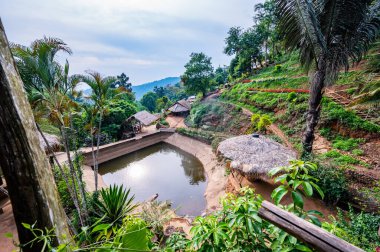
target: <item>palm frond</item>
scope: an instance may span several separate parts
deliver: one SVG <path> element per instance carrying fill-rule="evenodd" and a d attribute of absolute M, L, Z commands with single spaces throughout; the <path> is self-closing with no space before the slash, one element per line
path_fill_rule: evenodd
<path fill-rule="evenodd" d="M 277 13 L 280 18 L 279 23 L 280 29 L 284 35 L 285 41 L 285 47 L 292 50 L 297 48 L 300 49 L 300 55 L 301 63 L 307 70 L 314 63 L 320 52 L 326 50 L 326 45 L 324 37 L 321 30 L 318 18 L 318 14 L 313 1 L 307 0 L 275 0 Z"/>

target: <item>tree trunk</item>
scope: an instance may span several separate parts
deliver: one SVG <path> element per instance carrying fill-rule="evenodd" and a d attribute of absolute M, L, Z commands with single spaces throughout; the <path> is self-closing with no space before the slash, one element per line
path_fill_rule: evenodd
<path fill-rule="evenodd" d="M 98 133 L 97 142 L 97 148 L 95 158 L 94 177 L 95 175 L 95 192 L 97 192 L 98 188 L 98 158 L 99 152 L 100 140 L 101 134 L 100 136 L 101 131 L 102 119 L 103 114 L 103 110 L 101 108 L 100 112 L 99 121 Z"/>
<path fill-rule="evenodd" d="M 82 211 L 84 222 L 87 226 L 88 218 L 89 218 L 88 214 L 88 210 L 86 198 L 86 193 L 83 182 L 82 177 L 81 165 L 79 161 L 78 160 L 78 154 L 77 141 L 76 134 L 73 134 L 72 141 L 74 144 L 73 148 L 74 150 L 74 161 L 75 165 L 74 168 L 77 168 L 73 171 L 75 172 L 75 176 L 78 186 L 78 188 L 80 192 L 81 199 Z M 69 113 L 70 127 L 71 132 L 76 132 L 74 129 L 71 112 Z"/>
<path fill-rule="evenodd" d="M 306 123 L 306 130 L 304 134 L 303 145 L 303 157 L 309 156 L 312 151 L 312 148 L 314 140 L 314 131 L 319 121 L 321 108 L 321 104 L 323 93 L 325 78 L 326 72 L 325 74 L 326 66 L 325 68 L 326 63 L 323 56 L 320 56 L 318 62 L 318 68 L 313 77 L 310 89 L 309 110 L 307 114 Z"/>
<path fill-rule="evenodd" d="M 20 76 L 15 68 L 15 65 L 1 21 L 0 22 L 0 92 L 1 96 L 0 103 L 0 165 L 4 173 L 8 188 L 18 232 L 19 240 L 21 244 L 25 244 L 34 238 L 34 235 L 28 230 L 23 227 L 22 223 L 26 223 L 31 224 L 36 223 L 36 227 L 45 230 L 55 228 L 54 232 L 57 236 L 53 240 L 53 245 L 60 243 L 65 243 L 69 241 L 70 236 L 63 209 L 59 201 L 58 194 L 53 175 L 46 155 L 42 149 L 39 141 L 32 111 L 27 99 Z M 43 244 L 36 243 L 23 248 L 23 251 L 40 251 Z"/>
<path fill-rule="evenodd" d="M 64 126 L 62 126 L 60 130 L 61 131 L 61 135 L 63 139 L 64 147 L 66 152 L 67 158 L 67 160 L 69 164 L 69 168 L 71 177 L 73 193 L 73 202 L 78 213 L 79 220 L 82 227 L 86 225 L 85 224 L 82 217 L 83 217 L 81 209 L 79 203 L 78 194 L 76 184 L 75 175 L 75 171 L 72 163 L 70 151 L 69 146 L 68 138 L 66 130 Z M 70 187 L 69 183 L 67 186 Z"/>

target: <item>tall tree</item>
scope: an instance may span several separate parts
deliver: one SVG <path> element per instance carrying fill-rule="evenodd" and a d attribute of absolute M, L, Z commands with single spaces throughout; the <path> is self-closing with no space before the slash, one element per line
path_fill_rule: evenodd
<path fill-rule="evenodd" d="M 132 85 L 129 81 L 129 78 L 125 73 L 121 73 L 123 74 L 117 76 L 116 79 L 116 81 L 110 86 L 113 88 L 119 88 L 121 87 L 125 89 L 126 91 L 131 92 L 132 92 Z"/>
<path fill-rule="evenodd" d="M 71 183 L 69 183 L 70 179 L 56 160 L 56 163 L 60 170 L 61 175 L 65 181 L 79 216 L 81 225 L 85 225 L 87 214 L 87 210 L 85 202 L 85 193 L 79 175 L 81 172 L 76 170 L 72 161 L 70 151 L 70 135 L 74 130 L 70 122 L 73 110 L 77 108 L 77 104 L 75 99 L 78 99 L 75 88 L 81 79 L 77 76 L 69 76 L 69 65 L 67 61 L 63 68 L 57 61 L 56 58 L 57 53 L 61 51 L 71 53 L 70 49 L 61 39 L 45 38 L 36 40 L 28 47 L 17 45 L 13 45 L 12 50 L 16 60 L 17 66 L 19 71 L 37 122 L 41 118 L 48 118 L 50 122 L 59 128 L 67 156 L 70 170 Z M 77 184 L 79 188 L 75 186 L 70 186 L 70 184 Z M 79 205 L 80 197 L 83 209 Z M 81 196 L 78 195 L 78 188 Z"/>
<path fill-rule="evenodd" d="M 94 109 L 97 113 L 99 118 L 98 119 L 97 137 L 96 148 L 96 153 L 94 150 L 94 145 L 92 142 L 92 150 L 94 167 L 95 187 L 95 191 L 99 190 L 98 189 L 98 164 L 99 148 L 100 144 L 102 123 L 103 117 L 106 111 L 106 107 L 108 99 L 114 98 L 125 90 L 123 87 L 112 88 L 112 86 L 116 80 L 114 77 L 103 77 L 100 73 L 93 71 L 88 71 L 88 75 L 81 78 L 83 82 L 90 86 L 92 93 L 90 97 L 94 104 L 95 108 Z"/>
<path fill-rule="evenodd" d="M 325 87 L 333 84 L 336 80 L 341 69 L 349 70 L 350 61 L 359 62 L 364 54 L 368 49 L 370 44 L 379 36 L 380 24 L 380 2 L 375 0 L 318 0 L 314 1 L 302 0 L 275 0 L 276 5 L 280 19 L 279 23 L 280 29 L 284 34 L 286 48 L 299 49 L 300 60 L 303 66 L 308 70 L 312 69 L 314 72 L 311 82 L 309 103 L 309 109 L 307 115 L 307 123 L 303 141 L 304 154 L 311 153 L 314 139 L 314 130 L 319 120 L 321 109 L 321 102 Z"/>
<path fill-rule="evenodd" d="M 16 222 L 20 243 L 24 244 L 32 240 L 34 236 L 31 232 L 23 227 L 22 223 L 26 223 L 31 224 L 36 223 L 36 227 L 43 229 L 54 229 L 57 238 L 53 238 L 53 243 L 55 244 L 68 242 L 70 236 L 63 209 L 59 202 L 57 190 L 54 182 L 54 178 L 48 161 L 45 154 L 40 145 L 32 111 L 25 94 L 23 84 L 17 71 L 15 65 L 1 21 L 0 22 L 0 92 L 3 96 L 0 100 L 0 153 L 1 157 L 0 162 L 7 184 Z M 24 251 L 42 251 L 43 243 L 30 244 L 22 250 Z"/>
<path fill-rule="evenodd" d="M 186 71 L 181 77 L 181 81 L 183 82 L 187 92 L 192 94 L 196 94 L 201 92 L 204 96 L 211 86 L 212 83 L 213 73 L 214 70 L 211 61 L 211 57 L 206 56 L 204 53 L 191 53 L 189 62 L 185 66 Z"/>
<path fill-rule="evenodd" d="M 143 96 L 140 102 L 141 102 L 141 104 L 149 110 L 149 111 L 154 112 L 156 111 L 157 103 L 156 105 L 156 100 L 159 98 L 155 92 L 150 91 L 143 95 Z"/>

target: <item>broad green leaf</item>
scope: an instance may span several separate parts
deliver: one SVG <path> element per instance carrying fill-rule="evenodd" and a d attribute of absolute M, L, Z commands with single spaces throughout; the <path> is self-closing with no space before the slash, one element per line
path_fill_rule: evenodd
<path fill-rule="evenodd" d="M 312 223 L 320 227 L 322 226 L 321 222 L 320 221 L 316 216 L 312 215 L 308 215 L 309 218 L 311 219 Z"/>
<path fill-rule="evenodd" d="M 323 200 L 324 198 L 324 194 L 320 187 L 316 184 L 314 182 L 310 181 L 310 183 L 317 191 L 321 197 Z"/>
<path fill-rule="evenodd" d="M 277 168 L 273 168 L 273 169 L 269 171 L 268 175 L 272 177 L 273 176 L 279 172 L 279 171 L 283 170 L 283 167 L 275 167 Z"/>
<path fill-rule="evenodd" d="M 300 251 L 308 252 L 312 252 L 314 250 L 312 250 L 306 246 L 304 245 L 296 245 L 296 247 L 295 248 Z"/>
<path fill-rule="evenodd" d="M 112 226 L 110 225 L 112 224 L 100 224 L 96 226 L 95 226 L 92 231 L 92 233 L 99 232 L 97 231 L 102 231 L 107 229 Z"/>
<path fill-rule="evenodd" d="M 307 211 L 308 214 L 319 215 L 317 216 L 323 217 L 324 215 L 324 214 L 316 210 L 311 210 Z"/>
<path fill-rule="evenodd" d="M 299 207 L 303 209 L 304 203 L 303 199 L 301 194 L 295 191 L 294 191 L 291 193 L 294 204 Z"/>
<path fill-rule="evenodd" d="M 274 201 L 276 205 L 278 205 L 283 197 L 286 195 L 287 191 L 285 187 L 284 186 L 280 186 L 278 187 L 273 191 L 271 196 Z"/>
<path fill-rule="evenodd" d="M 302 183 L 303 187 L 303 188 L 307 196 L 311 197 L 313 194 L 313 189 L 310 183 L 306 182 L 304 182 Z"/>

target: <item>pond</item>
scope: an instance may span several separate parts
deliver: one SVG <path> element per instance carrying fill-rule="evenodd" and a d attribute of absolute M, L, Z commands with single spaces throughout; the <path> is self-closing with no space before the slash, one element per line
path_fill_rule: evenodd
<path fill-rule="evenodd" d="M 100 165 L 99 172 L 103 177 L 104 182 L 108 185 L 115 184 L 121 184 L 131 188 L 131 192 L 135 195 L 135 201 L 141 202 L 147 200 L 157 193 L 159 194 L 158 200 L 162 201 L 167 200 L 171 202 L 174 209 L 177 209 L 177 214 L 194 216 L 199 215 L 203 212 L 206 206 L 204 195 L 206 187 L 206 177 L 203 166 L 198 159 L 174 146 L 164 143 L 160 143 L 107 162 Z"/>

